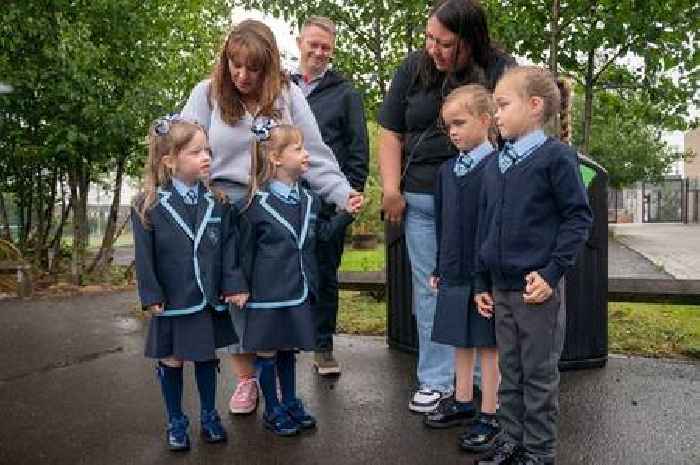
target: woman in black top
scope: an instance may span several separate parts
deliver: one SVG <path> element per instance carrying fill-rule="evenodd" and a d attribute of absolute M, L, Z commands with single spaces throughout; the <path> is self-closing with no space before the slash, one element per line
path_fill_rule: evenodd
<path fill-rule="evenodd" d="M 431 342 L 431 334 L 437 298 L 427 284 L 435 265 L 436 244 L 434 224 L 434 182 L 437 171 L 442 163 L 456 154 L 446 134 L 440 130 L 439 116 L 442 100 L 451 90 L 463 84 L 478 83 L 492 89 L 506 67 L 515 64 L 514 60 L 496 47 L 490 40 L 485 12 L 477 0 L 439 0 L 430 12 L 426 28 L 426 44 L 424 49 L 410 53 L 397 70 L 379 112 L 378 119 L 381 126 L 379 141 L 379 158 L 383 189 L 383 210 L 390 222 L 398 223 L 404 218 L 407 246 L 412 268 L 413 300 L 419 335 L 418 388 L 408 405 L 411 410 L 419 412 L 432 412 L 442 398 L 453 392 L 453 348 Z"/>

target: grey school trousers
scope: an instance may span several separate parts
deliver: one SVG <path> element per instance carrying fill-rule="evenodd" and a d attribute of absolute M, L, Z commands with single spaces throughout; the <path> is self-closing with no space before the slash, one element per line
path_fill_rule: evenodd
<path fill-rule="evenodd" d="M 559 376 L 558 363 L 563 347 L 565 332 L 565 310 L 561 304 L 562 288 L 561 284 L 546 303 L 538 305 L 524 304 L 522 291 L 494 290 L 495 322 L 501 380 L 499 391 L 499 420 L 506 440 L 521 444 L 528 453 L 539 458 L 545 463 L 554 462 L 559 404 Z"/>

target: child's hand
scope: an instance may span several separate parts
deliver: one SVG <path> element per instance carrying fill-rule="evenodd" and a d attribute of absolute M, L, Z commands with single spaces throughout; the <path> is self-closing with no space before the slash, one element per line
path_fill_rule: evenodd
<path fill-rule="evenodd" d="M 492 297 L 489 292 L 482 292 L 474 296 L 474 300 L 477 306 L 477 310 L 482 317 L 488 318 L 492 318 L 494 313 L 494 305 Z"/>
<path fill-rule="evenodd" d="M 439 286 L 440 280 L 441 279 L 437 276 L 430 276 L 429 281 L 429 285 L 433 290 L 437 290 Z"/>
<path fill-rule="evenodd" d="M 155 315 L 163 313 L 164 309 L 164 305 L 161 303 L 157 304 L 154 304 L 147 307 L 147 311 L 148 311 L 153 315 Z"/>
<path fill-rule="evenodd" d="M 346 211 L 351 214 L 355 214 L 358 213 L 364 202 L 364 198 L 361 194 L 357 193 L 356 195 L 351 195 L 348 200 L 346 207 Z"/>
<path fill-rule="evenodd" d="M 240 293 L 236 294 L 233 294 L 225 297 L 225 302 L 231 304 L 235 305 L 242 309 L 245 305 L 249 297 L 249 293 Z"/>
<path fill-rule="evenodd" d="M 551 297 L 553 291 L 549 284 L 536 272 L 530 272 L 526 277 L 526 283 L 525 292 L 523 295 L 525 304 L 542 304 Z"/>

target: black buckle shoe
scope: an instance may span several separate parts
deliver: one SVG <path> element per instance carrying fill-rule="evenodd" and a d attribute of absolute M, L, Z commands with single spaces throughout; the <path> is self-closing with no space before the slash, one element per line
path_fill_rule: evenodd
<path fill-rule="evenodd" d="M 500 433 L 500 427 L 495 415 L 480 414 L 478 421 L 471 425 L 459 438 L 459 445 L 463 450 L 474 453 L 479 453 L 487 451 L 493 448 L 497 438 Z"/>
<path fill-rule="evenodd" d="M 521 455 L 521 450 L 519 446 L 513 442 L 503 441 L 499 441 L 492 453 L 485 457 L 476 461 L 474 465 L 514 465 L 519 464 L 519 460 Z"/>
<path fill-rule="evenodd" d="M 424 419 L 424 424 L 429 427 L 442 429 L 464 424 L 473 420 L 476 411 L 472 404 L 471 408 L 467 410 L 461 409 L 456 402 L 454 397 L 449 397 L 440 402 L 434 413 L 426 415 Z"/>

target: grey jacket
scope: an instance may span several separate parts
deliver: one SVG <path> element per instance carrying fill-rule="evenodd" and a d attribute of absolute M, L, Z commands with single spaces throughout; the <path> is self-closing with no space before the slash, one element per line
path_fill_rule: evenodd
<path fill-rule="evenodd" d="M 217 103 L 213 100 L 210 107 L 208 95 L 211 80 L 204 80 L 195 86 L 181 113 L 182 118 L 197 122 L 207 129 L 212 153 L 212 158 L 210 170 L 212 180 L 222 179 L 248 185 L 250 174 L 250 152 L 253 135 L 251 131 L 252 117 L 247 113 L 234 127 L 222 122 Z M 278 98 L 277 108 L 282 116 L 283 122 L 297 126 L 304 135 L 304 145 L 310 156 L 310 167 L 304 178 L 313 190 L 327 202 L 335 204 L 340 210 L 345 208 L 351 187 L 346 178 L 340 170 L 338 163 L 332 151 L 323 141 L 315 118 L 303 94 L 296 84 L 291 83 Z"/>

